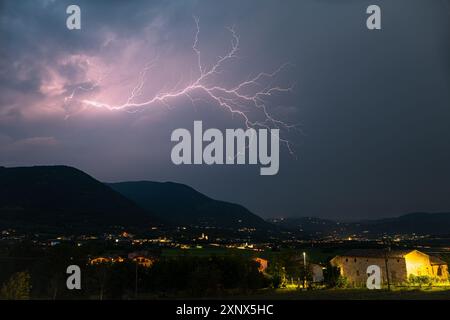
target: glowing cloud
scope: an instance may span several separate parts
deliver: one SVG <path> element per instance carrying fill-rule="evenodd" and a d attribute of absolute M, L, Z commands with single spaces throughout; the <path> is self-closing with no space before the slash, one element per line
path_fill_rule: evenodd
<path fill-rule="evenodd" d="M 155 105 L 170 106 L 171 100 L 182 97 L 188 98 L 193 105 L 200 100 L 208 100 L 214 104 L 223 108 L 232 114 L 241 117 L 247 128 L 274 128 L 288 130 L 296 127 L 272 116 L 269 110 L 271 106 L 269 101 L 274 95 L 290 92 L 294 86 L 283 87 L 272 84 L 278 75 L 286 68 L 293 65 L 286 63 L 271 72 L 260 72 L 243 81 L 238 82 L 231 86 L 218 85 L 216 77 L 220 76 L 227 63 L 238 57 L 240 38 L 234 27 L 228 28 L 231 35 L 231 47 L 225 55 L 219 56 L 211 66 L 207 67 L 202 64 L 202 54 L 199 48 L 200 25 L 198 18 L 194 17 L 196 28 L 192 49 L 196 56 L 197 66 L 197 76 L 184 85 L 180 85 L 181 81 L 175 82 L 170 90 L 159 91 L 151 97 L 142 101 L 138 101 L 138 97 L 142 96 L 142 91 L 145 85 L 148 74 L 157 64 L 158 58 L 151 59 L 140 71 L 136 83 L 122 104 L 112 104 L 101 100 L 85 98 L 79 100 L 83 106 L 83 110 L 88 107 L 95 108 L 100 108 L 113 111 L 137 112 Z M 87 86 L 79 86 L 74 89 L 69 96 L 65 98 L 66 102 L 75 99 L 78 92 L 93 90 L 102 79 L 92 82 Z M 256 120 L 250 117 L 248 113 L 258 111 L 260 120 Z M 288 140 L 280 139 L 288 148 L 292 154 L 292 149 Z"/>

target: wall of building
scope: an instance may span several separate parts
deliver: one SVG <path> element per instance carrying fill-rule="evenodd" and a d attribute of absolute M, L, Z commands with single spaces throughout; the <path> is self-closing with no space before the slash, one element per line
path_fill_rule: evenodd
<path fill-rule="evenodd" d="M 324 278 L 322 266 L 321 266 L 317 264 L 311 264 L 309 265 L 312 275 L 312 281 L 316 283 L 324 281 Z"/>
<path fill-rule="evenodd" d="M 430 261 L 429 256 L 417 251 L 413 251 L 405 255 L 406 264 L 407 268 L 407 272 L 408 278 L 410 275 L 421 276 L 432 276 L 432 269 Z"/>
<path fill-rule="evenodd" d="M 419 276 L 427 276 L 433 278 L 438 278 L 439 280 L 446 281 L 448 280 L 448 270 L 447 265 L 432 265 L 430 259 L 429 255 L 416 251 L 412 251 L 405 256 L 408 278 L 410 275 Z"/>
<path fill-rule="evenodd" d="M 371 265 L 377 265 L 381 268 L 382 283 L 387 285 L 386 268 L 385 258 L 354 257 L 344 256 L 335 257 L 331 262 L 333 266 L 339 267 L 341 275 L 347 278 L 351 286 L 366 286 L 367 276 L 367 268 Z M 405 259 L 401 258 L 389 258 L 388 261 L 389 279 L 392 284 L 399 284 L 407 280 L 406 275 L 407 275 Z"/>
<path fill-rule="evenodd" d="M 432 265 L 433 277 L 437 278 L 440 281 L 448 281 L 449 277 L 448 270 L 448 266 L 446 265 Z"/>

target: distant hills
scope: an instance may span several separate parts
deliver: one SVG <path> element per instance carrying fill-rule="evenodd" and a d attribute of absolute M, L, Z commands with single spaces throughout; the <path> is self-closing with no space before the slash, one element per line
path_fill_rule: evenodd
<path fill-rule="evenodd" d="M 441 235 L 450 235 L 450 212 L 445 212 L 441 213 L 412 213 L 393 218 L 379 219 L 381 220 L 364 221 L 354 225 L 358 230 L 365 230 L 370 233 L 377 234 L 385 233 L 390 234 L 397 233 L 410 234 L 414 233 L 424 235 L 424 234 Z"/>
<path fill-rule="evenodd" d="M 340 222 L 324 219 L 308 217 L 298 218 L 272 219 L 267 220 L 278 226 L 307 236 L 316 237 L 326 236 L 335 234 L 344 235 L 356 234 L 379 235 L 388 234 L 386 235 L 404 234 L 431 235 L 450 235 L 450 213 L 413 213 L 391 218 L 372 220 L 366 220 L 355 222 Z"/>
<path fill-rule="evenodd" d="M 185 185 L 168 182 L 164 183 L 154 182 L 129 182 L 106 184 L 75 168 L 64 166 L 35 166 L 33 167 L 0 168 L 0 228 L 10 227 L 34 230 L 79 230 L 83 231 L 102 230 L 106 228 L 117 226 L 146 228 L 151 226 L 163 224 L 175 226 L 206 226 L 226 229 L 253 228 L 261 230 L 274 229 L 272 225 L 243 207 L 239 205 L 212 199 Z"/>
<path fill-rule="evenodd" d="M 330 235 L 336 233 L 344 233 L 348 231 L 346 225 L 335 221 L 324 219 L 312 217 L 293 217 L 291 218 L 275 218 L 267 219 L 267 221 L 281 228 L 309 237 L 320 237 Z"/>
<path fill-rule="evenodd" d="M 273 225 L 270 224 L 240 205 L 212 199 L 186 185 L 170 182 L 159 182 L 142 181 L 138 182 L 130 182 L 114 183 L 108 184 L 108 186 L 130 199 L 143 208 L 155 213 L 160 218 L 179 225 L 211 226 L 226 229 L 253 228 L 263 230 L 274 229 Z"/>
<path fill-rule="evenodd" d="M 0 168 L 0 226 L 40 230 L 94 230 L 114 225 L 139 226 L 150 225 L 158 221 L 147 211 L 142 209 L 133 202 L 80 170 L 65 166 L 36 166 L 34 167 Z"/>
<path fill-rule="evenodd" d="M 385 234 L 450 235 L 450 213 L 414 213 L 388 219 L 370 220 L 348 223 L 310 217 L 264 220 L 240 205 L 213 199 L 186 185 L 170 182 L 159 182 L 143 181 L 135 182 L 103 183 L 75 168 L 64 166 L 36 166 L 32 167 L 0 168 L 0 228 L 19 228 L 35 232 L 58 231 L 69 231 L 92 232 L 119 227 L 134 228 L 148 230 L 149 226 L 164 225 L 170 228 L 176 226 L 211 227 L 223 230 L 253 229 L 264 232 L 290 231 L 301 236 L 318 238 L 333 235 L 347 235 L 356 234 L 379 235 Z"/>

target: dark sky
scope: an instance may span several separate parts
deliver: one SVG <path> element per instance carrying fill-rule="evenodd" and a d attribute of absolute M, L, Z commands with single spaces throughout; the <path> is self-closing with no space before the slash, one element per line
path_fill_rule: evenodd
<path fill-rule="evenodd" d="M 0 165 L 11 166 L 46 164 L 70 164 L 103 181 L 142 180 L 173 181 L 185 183 L 212 197 L 242 204 L 261 216 L 313 216 L 346 219 L 376 218 L 418 211 L 450 211 L 450 0 L 421 0 L 371 1 L 355 0 L 229 1 L 31 1 L 0 1 Z M 280 155 L 280 172 L 274 176 L 259 176 L 259 166 L 174 166 L 170 159 L 171 148 L 170 133 L 177 128 L 192 128 L 194 120 L 202 120 L 205 127 L 236 128 L 244 126 L 242 117 L 233 115 L 200 92 L 191 92 L 194 103 L 185 95 L 137 108 L 114 110 L 90 105 L 83 101 L 96 101 L 112 107 L 123 105 L 140 80 L 143 68 L 148 67 L 140 94 L 134 101 L 146 101 L 163 92 L 172 92 L 189 85 L 198 75 L 197 56 L 192 48 L 197 28 L 193 16 L 199 19 L 198 47 L 205 70 L 231 49 L 231 34 L 227 28 L 232 26 L 240 38 L 238 55 L 222 66 L 220 72 L 204 83 L 230 88 L 262 72 L 272 72 L 285 63 L 291 63 L 272 79 L 265 79 L 263 86 L 294 88 L 289 92 L 279 92 L 268 99 L 267 106 L 271 116 L 288 124 L 297 124 L 297 130 L 282 129 L 282 136 L 291 142 L 294 155 L 282 144 Z M 67 31 L 65 9 L 70 4 L 79 4 L 82 12 L 82 30 Z M 373 3 L 382 8 L 382 30 L 369 31 L 366 27 L 366 8 Z M 251 119 L 261 120 L 261 111 L 240 104 Z"/>

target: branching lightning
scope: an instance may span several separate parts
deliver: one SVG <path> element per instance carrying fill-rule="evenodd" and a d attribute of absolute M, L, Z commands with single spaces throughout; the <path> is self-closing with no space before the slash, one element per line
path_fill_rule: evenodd
<path fill-rule="evenodd" d="M 272 116 L 269 110 L 268 98 L 273 95 L 292 91 L 293 86 L 286 87 L 269 85 L 264 85 L 265 81 L 271 83 L 285 68 L 293 66 L 289 63 L 285 63 L 272 72 L 261 72 L 254 76 L 231 87 L 215 85 L 214 77 L 220 74 L 227 63 L 236 58 L 239 50 L 240 38 L 234 27 L 228 28 L 231 35 L 231 47 L 225 55 L 221 56 L 209 67 L 205 67 L 202 62 L 202 56 L 199 46 L 200 26 L 198 17 L 194 17 L 196 29 L 192 49 L 196 56 L 198 73 L 196 77 L 181 88 L 178 82 L 170 91 L 159 92 L 149 99 L 138 102 L 136 98 L 142 95 L 142 90 L 145 84 L 147 74 L 156 64 L 157 58 L 146 64 L 140 73 L 137 83 L 123 104 L 113 105 L 100 101 L 86 99 L 80 100 L 84 107 L 102 108 L 113 111 L 118 110 L 133 112 L 159 104 L 168 106 L 173 99 L 186 96 L 194 106 L 196 101 L 205 99 L 199 97 L 197 93 L 203 92 L 212 102 L 228 111 L 233 115 L 241 117 L 245 124 L 246 128 L 275 128 L 287 130 L 294 129 L 297 125 L 291 125 Z M 252 121 L 248 114 L 251 109 L 262 113 L 263 121 Z M 293 154 L 290 141 L 280 138 L 287 147 L 290 153 Z M 80 87 L 75 89 L 67 99 L 73 99 L 78 90 L 87 90 Z"/>

